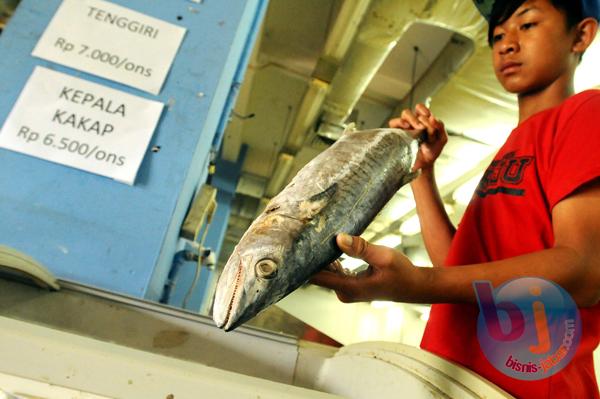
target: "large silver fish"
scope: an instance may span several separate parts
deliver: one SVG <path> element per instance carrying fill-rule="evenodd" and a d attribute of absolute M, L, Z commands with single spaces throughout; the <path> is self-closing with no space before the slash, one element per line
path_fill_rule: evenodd
<path fill-rule="evenodd" d="M 280 193 L 270 201 L 264 211 L 249 227 L 232 253 L 218 281 L 213 308 L 213 318 L 218 327 L 229 331 L 246 322 L 268 306 L 278 301 L 302 285 L 314 274 L 339 257 L 341 253 L 335 242 L 335 236 L 341 232 L 359 236 L 399 188 L 414 178 L 415 174 L 411 172 L 419 144 L 408 133 L 398 129 L 376 129 L 364 131 L 346 132 L 339 140 L 308 163 Z"/>

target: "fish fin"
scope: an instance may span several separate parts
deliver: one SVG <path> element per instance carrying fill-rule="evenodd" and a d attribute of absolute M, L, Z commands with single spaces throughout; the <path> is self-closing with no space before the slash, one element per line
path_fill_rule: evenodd
<path fill-rule="evenodd" d="M 314 195 L 309 198 L 309 201 L 313 202 L 317 202 L 322 200 L 325 199 L 329 200 L 330 199 L 334 196 L 337 191 L 338 185 L 338 183 L 334 183 L 321 192 L 318 193 Z"/>
<path fill-rule="evenodd" d="M 265 214 L 268 214 L 273 212 L 279 209 L 280 209 L 281 206 L 278 204 L 269 204 L 264 211 Z"/>
<path fill-rule="evenodd" d="M 419 176 L 419 171 L 415 171 L 408 174 L 402 179 L 402 181 L 401 185 L 403 186 L 407 184 Z"/>
<path fill-rule="evenodd" d="M 334 183 L 326 189 L 312 196 L 307 200 L 301 201 L 299 205 L 299 218 L 303 220 L 312 220 L 315 216 L 319 214 L 322 209 L 328 204 L 330 199 L 334 196 L 338 188 L 338 184 Z"/>
<path fill-rule="evenodd" d="M 356 126 L 357 125 L 353 122 L 352 122 L 347 125 L 346 126 L 342 134 L 342 135 L 351 134 L 357 131 Z"/>

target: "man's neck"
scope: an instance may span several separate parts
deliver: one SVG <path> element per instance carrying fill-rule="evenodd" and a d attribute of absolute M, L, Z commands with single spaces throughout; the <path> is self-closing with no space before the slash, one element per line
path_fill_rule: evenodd
<path fill-rule="evenodd" d="M 523 94 L 519 94 L 518 98 L 519 112 L 519 123 L 521 123 L 534 114 L 559 105 L 567 98 L 574 94 L 574 88 L 572 74 L 570 77 L 559 79 L 551 84 L 551 85 L 539 90 Z"/>

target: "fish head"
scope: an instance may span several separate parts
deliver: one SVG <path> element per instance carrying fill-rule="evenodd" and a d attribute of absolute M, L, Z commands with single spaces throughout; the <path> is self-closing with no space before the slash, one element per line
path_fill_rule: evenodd
<path fill-rule="evenodd" d="M 213 311 L 213 318 L 217 326 L 228 331 L 235 328 L 251 318 L 270 305 L 278 301 L 307 280 L 314 271 L 310 268 L 304 267 L 311 250 L 308 242 L 300 239 L 301 233 L 307 228 L 321 229 L 324 219 L 317 216 L 337 191 L 337 184 L 333 184 L 324 190 L 299 201 L 287 201 L 285 190 L 268 204 L 265 210 L 252 224 L 245 233 L 231 255 L 219 279 L 216 290 Z"/>
<path fill-rule="evenodd" d="M 269 234 L 261 234 L 251 227 L 236 247 L 225 266 L 217 284 L 213 310 L 213 319 L 219 328 L 229 331 L 249 320 L 261 311 L 287 294 L 289 282 L 286 276 L 284 261 L 291 245 L 290 235 L 283 232 L 273 232 Z"/>

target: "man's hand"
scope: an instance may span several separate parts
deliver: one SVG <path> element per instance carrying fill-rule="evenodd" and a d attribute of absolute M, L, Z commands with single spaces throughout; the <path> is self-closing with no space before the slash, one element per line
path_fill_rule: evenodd
<path fill-rule="evenodd" d="M 400 252 L 387 247 L 370 244 L 360 237 L 354 237 L 344 234 L 339 234 L 336 238 L 336 242 L 341 250 L 348 255 L 362 259 L 369 264 L 368 269 L 353 276 L 327 271 L 322 271 L 316 274 L 310 281 L 314 284 L 333 289 L 341 301 L 346 303 L 360 301 L 383 300 L 409 302 L 420 302 L 425 299 L 424 291 L 427 286 L 426 282 L 428 277 L 427 270 L 413 265 L 410 260 Z"/>
<path fill-rule="evenodd" d="M 419 146 L 419 150 L 413 171 L 431 168 L 447 142 L 448 136 L 442 122 L 434 117 L 428 108 L 422 104 L 418 104 L 415 108 L 414 112 L 409 109 L 404 110 L 399 118 L 394 118 L 389 121 L 389 126 L 393 128 L 400 128 L 408 131 L 416 135 L 423 133 L 427 133 L 427 139 Z"/>

